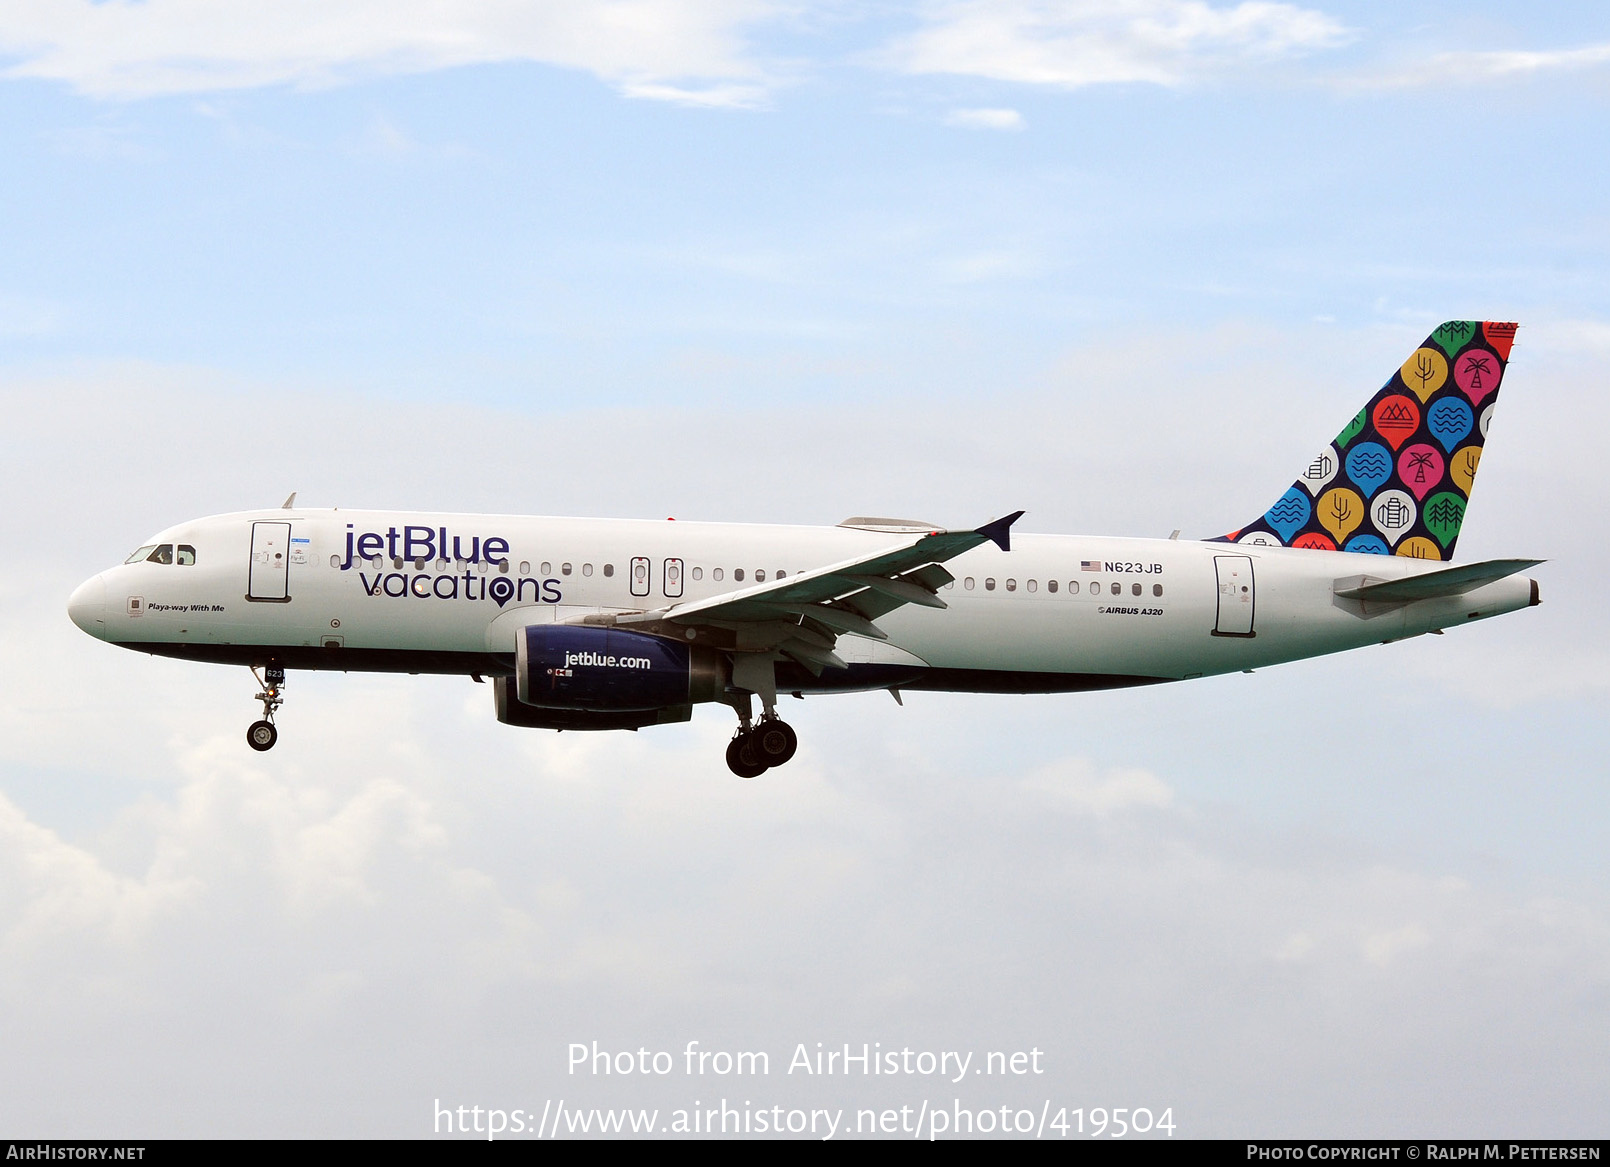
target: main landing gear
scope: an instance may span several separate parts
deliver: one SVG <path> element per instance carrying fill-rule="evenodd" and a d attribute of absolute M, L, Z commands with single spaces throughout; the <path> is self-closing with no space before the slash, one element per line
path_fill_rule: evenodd
<path fill-rule="evenodd" d="M 757 777 L 771 767 L 783 765 L 793 757 L 798 745 L 796 732 L 787 723 L 773 716 L 763 719 L 754 727 L 740 726 L 726 751 L 726 761 L 733 773 L 745 779 Z"/>
<path fill-rule="evenodd" d="M 762 698 L 763 714 L 758 723 L 753 722 L 749 688 L 729 690 L 728 701 L 738 714 L 740 725 L 726 751 L 726 761 L 733 773 L 745 779 L 757 777 L 770 768 L 783 765 L 795 755 L 798 743 L 796 732 L 777 716 L 775 686 L 772 682 L 771 662 L 766 660 L 762 672 L 750 676 Z M 742 666 L 747 670 L 752 667 L 745 661 Z"/>
<path fill-rule="evenodd" d="M 251 670 L 262 689 L 255 697 L 263 703 L 263 719 L 253 723 L 246 732 L 247 743 L 255 750 L 261 752 L 271 749 L 277 741 L 277 730 L 273 722 L 275 711 L 283 702 L 281 691 L 285 684 L 285 673 L 282 667 L 269 664 L 261 675 L 255 666 Z"/>

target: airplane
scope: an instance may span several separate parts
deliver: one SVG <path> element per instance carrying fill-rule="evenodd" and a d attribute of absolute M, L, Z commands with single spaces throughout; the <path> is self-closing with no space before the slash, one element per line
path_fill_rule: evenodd
<path fill-rule="evenodd" d="M 1516 332 L 1514 323 L 1454 321 L 1438 326 L 1264 514 L 1224 536 L 1195 540 L 1014 534 L 1021 510 L 968 530 L 897 518 L 855 517 L 831 527 L 314 509 L 295 506 L 198 518 L 153 535 L 122 563 L 84 582 L 68 600 L 69 617 L 89 635 L 129 649 L 188 660 L 247 666 L 258 680 L 262 715 L 246 732 L 253 750 L 273 748 L 288 669 L 456 674 L 491 683 L 497 719 L 506 725 L 563 730 L 628 730 L 690 720 L 694 704 L 726 703 L 739 719 L 725 759 L 736 775 L 751 779 L 793 758 L 798 735 L 777 713 L 778 697 L 889 689 L 1038 694 L 1100 690 L 1231 673 L 1434 632 L 1538 604 L 1538 582 L 1519 574 L 1541 560 L 1503 559 L 1449 567 Z"/>

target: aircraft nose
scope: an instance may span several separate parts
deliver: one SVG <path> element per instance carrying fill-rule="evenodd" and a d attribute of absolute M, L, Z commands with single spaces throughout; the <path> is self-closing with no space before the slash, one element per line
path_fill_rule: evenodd
<path fill-rule="evenodd" d="M 105 584 L 102 576 L 98 575 L 82 583 L 71 595 L 67 606 L 69 616 L 76 625 L 90 635 L 104 639 L 106 634 L 105 613 Z"/>

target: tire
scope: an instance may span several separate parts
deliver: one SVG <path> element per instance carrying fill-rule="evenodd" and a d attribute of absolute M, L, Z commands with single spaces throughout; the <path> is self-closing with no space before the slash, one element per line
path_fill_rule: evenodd
<path fill-rule="evenodd" d="M 790 760 L 796 752 L 798 742 L 796 732 L 785 722 L 774 719 L 767 721 L 762 721 L 753 734 L 758 756 L 769 767 L 781 766 Z"/>
<path fill-rule="evenodd" d="M 265 720 L 260 720 L 251 725 L 245 734 L 249 745 L 256 751 L 263 752 L 272 749 L 277 740 L 277 731 L 273 724 Z"/>
<path fill-rule="evenodd" d="M 753 739 L 753 734 L 741 734 L 734 738 L 727 748 L 726 761 L 729 768 L 738 777 L 747 779 L 756 778 L 768 769 L 768 765 L 761 761 Z"/>

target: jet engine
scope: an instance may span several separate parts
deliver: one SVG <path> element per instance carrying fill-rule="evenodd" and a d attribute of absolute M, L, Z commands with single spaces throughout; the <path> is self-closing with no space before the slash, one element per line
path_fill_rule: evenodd
<path fill-rule="evenodd" d="M 651 725 L 691 721 L 692 705 L 686 704 L 653 710 L 619 711 L 572 710 L 541 708 L 521 703 L 516 693 L 516 678 L 498 677 L 493 679 L 497 719 L 501 723 L 522 727 L 561 730 L 634 730 Z"/>
<path fill-rule="evenodd" d="M 719 699 L 731 668 L 721 654 L 664 637 L 610 627 L 585 625 L 534 625 L 517 632 L 515 677 L 495 680 L 498 720 L 508 724 L 559 729 L 626 729 L 666 722 L 689 720 L 692 704 Z"/>

